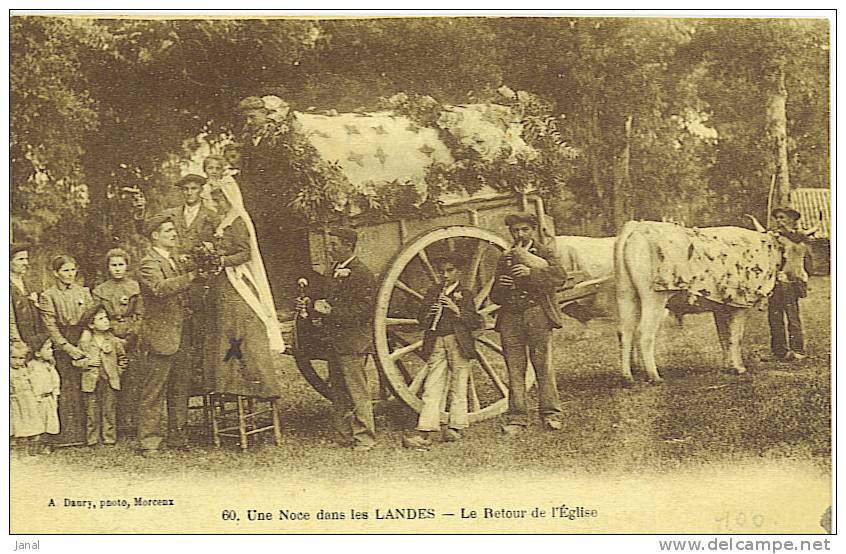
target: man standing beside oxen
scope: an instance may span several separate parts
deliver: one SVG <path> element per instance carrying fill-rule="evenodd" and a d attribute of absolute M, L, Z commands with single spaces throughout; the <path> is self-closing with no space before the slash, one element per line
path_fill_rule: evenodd
<path fill-rule="evenodd" d="M 807 296 L 807 290 L 809 253 L 805 241 L 807 237 L 797 230 L 797 223 L 801 216 L 799 212 L 790 208 L 778 208 L 771 212 L 777 223 L 776 232 L 780 234 L 783 247 L 792 250 L 794 255 L 785 257 L 785 263 L 793 263 L 796 267 L 790 268 L 782 266 L 777 275 L 776 283 L 768 304 L 768 315 L 771 337 L 771 352 L 775 360 L 802 360 L 806 358 L 804 339 L 799 307 L 799 299 Z"/>
<path fill-rule="evenodd" d="M 509 410 L 503 432 L 510 436 L 520 435 L 528 425 L 528 415 L 526 382 L 527 362 L 531 360 L 539 384 L 539 414 L 546 429 L 558 430 L 562 428 L 562 411 L 556 385 L 555 372 L 551 362 L 551 344 L 552 330 L 562 326 L 562 315 L 555 297 L 556 289 L 566 282 L 566 272 L 555 250 L 540 243 L 537 236 L 539 224 L 536 216 L 529 213 L 516 213 L 506 217 L 505 222 L 514 240 L 513 247 L 500 258 L 496 270 L 496 278 L 489 298 L 500 305 L 496 327 L 500 334 L 510 382 Z"/>

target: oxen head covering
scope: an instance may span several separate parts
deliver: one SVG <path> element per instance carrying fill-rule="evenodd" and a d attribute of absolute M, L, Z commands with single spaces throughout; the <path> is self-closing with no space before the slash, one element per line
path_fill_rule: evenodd
<path fill-rule="evenodd" d="M 505 216 L 505 222 L 506 226 L 510 227 L 518 223 L 527 223 L 534 228 L 538 228 L 539 223 L 536 215 L 528 212 L 516 212 Z"/>
<path fill-rule="evenodd" d="M 785 215 L 794 221 L 798 221 L 801 217 L 801 213 L 796 210 L 788 207 L 776 207 L 772 212 L 773 218 L 779 214 L 783 214 Z"/>

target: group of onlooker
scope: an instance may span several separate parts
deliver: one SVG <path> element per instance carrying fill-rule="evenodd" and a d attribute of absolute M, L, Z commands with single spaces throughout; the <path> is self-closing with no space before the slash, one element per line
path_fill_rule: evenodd
<path fill-rule="evenodd" d="M 203 164 L 207 177 L 191 173 L 178 181 L 184 203 L 145 219 L 144 232 L 151 245 L 133 271 L 130 255 L 122 248 L 113 248 L 103 256 L 109 278 L 92 289 L 78 284 L 78 265 L 72 257 L 59 254 L 50 263 L 55 285 L 39 293 L 29 291 L 25 282 L 32 245 L 13 244 L 10 251 L 11 283 L 11 434 L 20 446 L 33 454 L 61 446 L 116 444 L 119 430 L 137 434 L 139 454 L 156 456 L 165 440 L 171 448 L 187 448 L 186 430 L 189 395 L 197 393 L 221 393 L 265 397 L 278 395 L 276 354 L 285 348 L 251 219 L 243 206 L 239 186 L 223 157 L 209 156 Z"/>

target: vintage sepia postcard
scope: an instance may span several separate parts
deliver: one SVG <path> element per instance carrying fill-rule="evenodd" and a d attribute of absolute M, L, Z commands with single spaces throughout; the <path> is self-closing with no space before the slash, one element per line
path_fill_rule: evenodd
<path fill-rule="evenodd" d="M 17 551 L 41 547 L 24 535 L 67 534 L 834 534 L 832 445 L 831 114 L 833 13 L 728 16 L 547 13 L 419 16 L 362 12 L 351 16 L 144 12 L 10 13 L 10 527 Z M 823 538 L 803 537 L 793 550 L 822 550 Z"/>

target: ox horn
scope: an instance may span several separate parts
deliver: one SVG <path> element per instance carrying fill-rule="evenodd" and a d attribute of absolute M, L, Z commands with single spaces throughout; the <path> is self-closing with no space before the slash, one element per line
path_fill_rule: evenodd
<path fill-rule="evenodd" d="M 745 214 L 746 217 L 750 218 L 756 230 L 760 232 L 765 232 L 766 230 L 762 224 L 753 216 L 749 214 Z"/>

